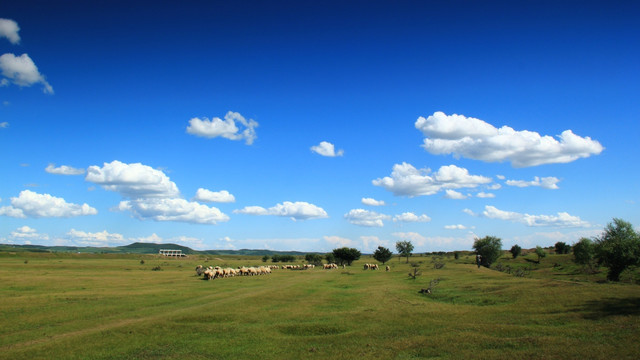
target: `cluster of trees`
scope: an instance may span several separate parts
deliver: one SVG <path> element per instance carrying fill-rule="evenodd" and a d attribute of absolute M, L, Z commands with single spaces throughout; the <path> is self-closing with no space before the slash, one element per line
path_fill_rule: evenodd
<path fill-rule="evenodd" d="M 640 266 L 640 233 L 634 229 L 631 223 L 615 217 L 612 222 L 606 226 L 602 235 L 593 239 L 582 238 L 572 246 L 560 241 L 555 244 L 555 250 L 557 254 L 567 254 L 573 250 L 574 261 L 593 270 L 595 266 L 603 265 L 608 268 L 607 279 L 611 281 L 619 281 L 621 273 L 626 269 L 632 266 Z M 480 265 L 488 267 L 502 255 L 502 246 L 501 239 L 490 235 L 480 239 L 476 239 L 473 246 L 476 254 L 480 255 Z M 546 251 L 538 245 L 535 250 L 538 262 L 547 255 Z M 515 259 L 521 254 L 522 250 L 520 246 L 514 245 L 509 251 Z"/>
<path fill-rule="evenodd" d="M 582 238 L 573 246 L 574 260 L 577 263 L 592 269 L 597 265 L 603 265 L 608 267 L 607 279 L 611 281 L 619 281 L 621 273 L 630 266 L 636 266 L 640 265 L 640 232 L 635 231 L 631 223 L 615 217 L 612 222 L 605 227 L 604 231 L 600 236 L 593 239 Z"/>

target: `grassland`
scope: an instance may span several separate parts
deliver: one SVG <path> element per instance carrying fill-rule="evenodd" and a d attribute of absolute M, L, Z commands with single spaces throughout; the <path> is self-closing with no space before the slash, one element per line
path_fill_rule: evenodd
<path fill-rule="evenodd" d="M 363 271 L 361 264 L 373 261 L 367 257 L 342 270 L 275 270 L 270 276 L 242 277 L 204 281 L 195 275 L 194 267 L 199 264 L 228 266 L 261 265 L 260 258 L 247 256 L 195 257 L 170 259 L 149 255 L 0 252 L 0 359 L 402 359 L 428 358 L 457 359 L 574 359 L 637 359 L 640 351 L 640 286 L 630 282 L 618 284 L 604 282 L 601 275 L 583 275 L 571 265 L 568 255 L 550 255 L 539 265 L 527 257 L 514 260 L 500 259 L 505 266 L 528 268 L 526 277 L 474 266 L 470 257 L 439 259 L 446 264 L 442 269 L 435 269 L 431 257 L 416 257 L 408 264 L 395 258 L 390 263 L 392 271 Z M 440 279 L 430 295 L 418 294 L 435 279 Z M 413 281 L 407 275 L 413 268 L 411 264 L 418 267 L 421 274 Z"/>

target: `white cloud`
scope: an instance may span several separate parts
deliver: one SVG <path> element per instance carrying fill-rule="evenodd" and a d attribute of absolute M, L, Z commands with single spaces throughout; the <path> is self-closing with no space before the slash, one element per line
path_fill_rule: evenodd
<path fill-rule="evenodd" d="M 34 241 L 45 241 L 49 240 L 49 236 L 46 234 L 42 234 L 38 233 L 36 229 L 31 228 L 28 226 L 23 226 L 11 232 L 10 237 L 14 240 L 31 243 Z"/>
<path fill-rule="evenodd" d="M 405 212 L 400 215 L 396 215 L 393 217 L 393 221 L 396 222 L 430 222 L 431 218 L 425 214 L 423 214 L 419 216 L 411 212 Z"/>
<path fill-rule="evenodd" d="M 384 225 L 383 220 L 388 220 L 391 218 L 389 215 L 381 214 L 375 212 L 362 209 L 353 209 L 343 216 L 348 220 L 351 224 L 368 227 L 383 227 Z"/>
<path fill-rule="evenodd" d="M 43 86 L 43 91 L 46 93 L 53 94 L 53 89 L 42 74 L 38 70 L 35 64 L 30 57 L 26 53 L 17 57 L 11 53 L 7 53 L 0 56 L 0 70 L 2 70 L 2 75 L 7 78 L 3 80 L 2 85 L 7 85 L 9 80 L 20 87 L 28 87 L 40 82 Z"/>
<path fill-rule="evenodd" d="M 495 198 L 495 194 L 491 193 L 479 192 L 476 196 L 480 198 Z"/>
<path fill-rule="evenodd" d="M 311 149 L 314 152 L 320 155 L 327 157 L 336 157 L 343 156 L 344 152 L 342 149 L 336 152 L 333 144 L 325 141 L 321 141 L 319 145 L 312 146 Z"/>
<path fill-rule="evenodd" d="M 545 177 L 541 178 L 536 176 L 533 181 L 515 180 L 506 180 L 506 184 L 510 186 L 523 187 L 538 186 L 547 189 L 559 189 L 557 183 L 561 180 L 555 177 Z"/>
<path fill-rule="evenodd" d="M 204 224 L 215 224 L 228 221 L 229 217 L 216 208 L 178 198 L 140 198 L 120 202 L 118 209 L 122 211 L 128 210 L 137 218 L 142 220 L 151 219 L 157 221 L 171 221 Z"/>
<path fill-rule="evenodd" d="M 427 239 L 427 238 L 420 234 L 415 232 L 396 232 L 391 235 L 395 237 L 402 239 L 400 240 L 410 241 L 415 244 L 413 245 L 415 246 L 420 246 L 424 245 Z"/>
<path fill-rule="evenodd" d="M 164 239 L 156 234 L 156 233 L 151 234 L 151 235 L 144 237 L 131 238 L 130 240 L 133 242 L 150 243 L 163 243 Z"/>
<path fill-rule="evenodd" d="M 0 37 L 5 37 L 13 44 L 18 44 L 20 41 L 20 37 L 18 33 L 20 29 L 18 25 L 14 20 L 8 19 L 0 18 Z"/>
<path fill-rule="evenodd" d="M 497 178 L 501 180 L 504 180 L 506 177 L 503 175 L 496 175 Z"/>
<path fill-rule="evenodd" d="M 392 192 L 397 196 L 408 196 L 433 195 L 440 191 L 447 189 L 474 188 L 482 184 L 486 184 L 492 182 L 491 178 L 475 175 L 470 175 L 467 169 L 458 167 L 454 165 L 443 166 L 436 172 L 430 175 L 431 169 L 417 169 L 410 164 L 404 162 L 401 164 L 394 164 L 391 177 L 380 178 L 372 181 L 373 185 L 380 186 Z"/>
<path fill-rule="evenodd" d="M 467 208 L 463 209 L 462 211 L 465 213 L 471 216 L 477 216 L 477 214 L 476 214 L 471 210 Z"/>
<path fill-rule="evenodd" d="M 436 112 L 427 118 L 419 117 L 414 126 L 421 131 L 425 137 L 423 147 L 429 152 L 436 155 L 447 154 L 489 162 L 510 161 L 513 167 L 525 167 L 556 163 L 566 163 L 601 153 L 604 149 L 600 143 L 588 137 L 581 137 L 576 135 L 570 130 L 565 130 L 558 137 L 559 141 L 550 135 L 542 136 L 536 132 L 524 130 L 516 131 L 508 126 L 504 126 L 498 129 L 482 120 L 455 114 L 448 116 L 441 112 Z"/>
<path fill-rule="evenodd" d="M 329 243 L 332 247 L 336 248 L 353 246 L 354 242 L 350 239 L 337 236 L 323 236 L 324 240 Z"/>
<path fill-rule="evenodd" d="M 378 246 L 383 246 L 388 248 L 392 251 L 390 241 L 378 239 L 380 238 L 376 236 L 360 236 L 360 240 L 361 240 L 364 251 L 368 252 L 372 252 L 376 250 Z"/>
<path fill-rule="evenodd" d="M 460 200 L 468 198 L 468 196 L 454 190 L 448 189 L 446 190 L 445 191 L 445 195 L 444 197 L 449 199 Z"/>
<path fill-rule="evenodd" d="M 64 165 L 57 167 L 56 168 L 54 164 L 49 164 L 45 169 L 45 171 L 52 174 L 65 175 L 81 175 L 85 173 L 85 170 L 71 167 Z"/>
<path fill-rule="evenodd" d="M 501 188 L 502 187 L 501 184 L 495 183 L 497 184 L 493 184 L 487 187 L 491 190 L 497 190 Z"/>
<path fill-rule="evenodd" d="M 97 209 L 90 207 L 87 203 L 80 205 L 66 202 L 63 198 L 54 197 L 48 194 L 39 194 L 28 190 L 24 190 L 16 197 L 11 197 L 11 206 L 5 206 L 0 208 L 0 215 L 2 215 L 19 218 L 25 218 L 62 217 L 66 218 L 71 217 L 87 215 L 93 215 L 97 214 Z"/>
<path fill-rule="evenodd" d="M 1 122 L 0 124 L 0 128 L 7 128 L 9 127 L 9 123 L 7 122 Z"/>
<path fill-rule="evenodd" d="M 303 220 L 321 218 L 327 218 L 328 216 L 325 210 L 315 205 L 305 202 L 292 202 L 286 201 L 281 204 L 278 204 L 268 209 L 258 206 L 248 206 L 239 210 L 234 210 L 234 213 L 252 215 L 269 215 L 274 216 L 289 217 L 293 220 Z"/>
<path fill-rule="evenodd" d="M 444 228 L 450 230 L 466 230 L 467 228 L 467 227 L 461 224 L 458 224 L 454 225 L 445 225 Z"/>
<path fill-rule="evenodd" d="M 560 212 L 555 215 L 535 215 L 525 214 L 509 211 L 504 211 L 496 208 L 496 207 L 487 205 L 481 216 L 493 219 L 497 219 L 520 223 L 533 227 L 545 226 L 558 227 L 589 227 L 591 226 L 588 222 L 581 220 L 578 216 L 573 216 L 565 212 Z"/>
<path fill-rule="evenodd" d="M 103 167 L 89 166 L 85 180 L 100 185 L 106 190 L 118 192 L 124 197 L 133 198 L 140 198 L 163 197 L 167 198 L 179 196 L 179 191 L 175 183 L 173 182 L 161 171 L 139 163 L 126 164 L 116 160 L 109 163 L 104 163 Z"/>
<path fill-rule="evenodd" d="M 105 230 L 101 232 L 94 232 L 94 233 L 82 231 L 71 229 L 66 235 L 75 243 L 81 246 L 85 246 L 102 247 L 114 245 L 119 245 L 127 243 L 124 237 L 120 234 L 114 233 L 110 233 Z"/>
<path fill-rule="evenodd" d="M 362 204 L 370 206 L 382 206 L 386 205 L 384 201 L 379 201 L 372 198 L 362 198 L 361 200 Z"/>
<path fill-rule="evenodd" d="M 259 124 L 255 121 L 251 119 L 247 120 L 240 114 L 236 112 L 229 111 L 225 116 L 224 120 L 216 117 L 210 120 L 206 118 L 201 119 L 196 117 L 191 119 L 187 128 L 187 133 L 202 137 L 210 138 L 221 137 L 232 140 L 240 140 L 245 139 L 246 145 L 251 145 L 257 136 L 256 135 L 255 129 Z M 239 127 L 244 129 L 242 131 Z"/>
<path fill-rule="evenodd" d="M 227 191 L 223 190 L 218 192 L 213 192 L 209 190 L 203 188 L 199 188 L 196 193 L 194 200 L 206 202 L 231 203 L 235 202 L 235 197 Z"/>

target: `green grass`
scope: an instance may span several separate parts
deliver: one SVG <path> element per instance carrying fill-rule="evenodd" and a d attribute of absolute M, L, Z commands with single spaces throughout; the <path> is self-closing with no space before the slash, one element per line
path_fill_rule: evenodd
<path fill-rule="evenodd" d="M 630 283 L 613 284 L 601 281 L 601 274 L 583 276 L 566 255 L 550 255 L 539 264 L 530 263 L 526 257 L 513 260 L 504 257 L 499 261 L 512 266 L 533 266 L 529 276 L 523 278 L 484 268 L 478 269 L 469 258 L 443 258 L 445 268 L 434 269 L 431 257 L 411 258 L 422 274 L 414 280 L 408 278 L 411 265 L 393 258 L 390 271 L 363 271 L 361 265 L 372 260 L 366 257 L 346 269 L 328 270 L 276 270 L 269 276 L 241 277 L 204 281 L 195 275 L 195 265 L 261 265 L 260 257 L 240 256 L 190 257 L 186 259 L 168 259 L 150 255 L 15 253 L 0 252 L 0 359 L 281 359 L 285 358 L 322 359 L 354 359 L 477 358 L 498 359 L 637 358 L 640 348 L 640 286 Z M 419 289 L 429 286 L 431 279 L 440 279 L 430 295 L 418 294 Z"/>

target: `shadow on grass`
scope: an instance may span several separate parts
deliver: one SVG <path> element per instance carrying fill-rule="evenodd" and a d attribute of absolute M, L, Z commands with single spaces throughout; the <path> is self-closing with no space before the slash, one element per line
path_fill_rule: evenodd
<path fill-rule="evenodd" d="M 636 297 L 634 298 L 608 298 L 600 300 L 593 300 L 586 303 L 581 307 L 575 309 L 575 311 L 583 313 L 586 319 L 597 320 L 612 316 L 640 316 L 640 297 Z"/>

